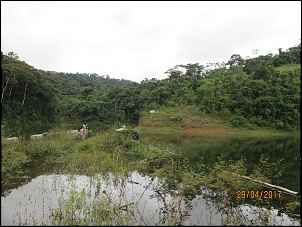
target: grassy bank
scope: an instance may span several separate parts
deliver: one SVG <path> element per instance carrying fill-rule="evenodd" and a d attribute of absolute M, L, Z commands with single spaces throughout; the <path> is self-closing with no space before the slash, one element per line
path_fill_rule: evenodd
<path fill-rule="evenodd" d="M 256 125 L 249 124 L 245 124 L 240 127 L 233 127 L 228 118 L 223 118 L 216 116 L 211 116 L 201 112 L 194 106 L 187 106 L 185 107 L 176 107 L 162 108 L 158 110 L 154 114 L 147 112 L 142 112 L 140 118 L 139 125 L 135 128 L 142 136 L 155 134 L 164 135 L 174 134 L 176 136 L 184 136 L 188 138 L 193 137 L 214 138 L 245 137 L 262 138 L 264 137 L 269 138 L 291 136 L 300 137 L 300 131 L 284 131 L 266 127 L 260 127 Z"/>
<path fill-rule="evenodd" d="M 43 157 L 42 161 L 47 162 L 47 164 L 56 166 L 55 172 L 66 174 L 81 174 L 92 176 L 99 174 L 106 176 L 109 172 L 117 176 L 117 180 L 126 178 L 130 171 L 137 170 L 144 172 L 153 177 L 158 177 L 163 183 L 156 192 L 159 199 L 168 192 L 178 192 L 172 195 L 179 199 L 174 203 L 165 204 L 163 213 L 170 216 L 161 216 L 159 222 L 154 225 L 178 225 L 182 223 L 184 215 L 172 207 L 179 207 L 181 203 L 186 196 L 194 196 L 200 193 L 201 186 L 214 189 L 208 195 L 210 200 L 216 202 L 228 211 L 225 215 L 230 218 L 222 223 L 228 225 L 244 223 L 239 220 L 241 214 L 238 206 L 230 207 L 231 202 L 238 205 L 245 201 L 234 200 L 234 192 L 239 188 L 243 190 L 261 190 L 260 186 L 247 181 L 235 175 L 225 175 L 222 170 L 247 176 L 245 160 L 235 162 L 220 161 L 215 164 L 213 169 L 206 171 L 206 167 L 202 162 L 191 165 L 189 161 L 180 150 L 168 145 L 163 145 L 143 139 L 137 142 L 123 134 L 117 133 L 112 128 L 103 133 L 98 133 L 86 140 L 82 140 L 81 137 L 65 134 L 53 138 L 2 145 L 1 167 L 2 183 L 2 192 L 9 179 L 13 180 L 18 174 L 30 167 L 37 157 Z M 78 194 L 72 190 L 69 197 L 64 199 L 64 203 L 60 204 L 60 208 L 56 209 L 52 217 L 52 225 L 117 225 L 136 225 L 143 224 L 132 216 L 133 222 L 123 211 L 121 204 L 114 204 L 114 197 L 107 194 L 101 193 L 101 199 L 97 200 L 92 207 L 84 207 L 80 205 L 90 198 L 88 194 Z M 263 158 L 255 168 L 251 177 L 265 181 L 269 183 L 272 179 L 265 176 L 271 176 L 278 167 L 278 163 L 269 163 Z M 160 133 L 167 133 L 168 127 L 176 133 L 181 133 L 184 127 L 178 126 L 179 122 L 175 120 L 168 122 L 169 126 L 158 127 Z M 268 221 L 260 222 L 267 214 L 262 214 L 259 218 L 259 224 L 274 224 Z M 138 204 L 133 204 L 129 214 L 137 209 Z M 255 201 L 258 207 L 264 206 L 262 201 Z M 84 218 L 79 213 L 88 213 Z"/>

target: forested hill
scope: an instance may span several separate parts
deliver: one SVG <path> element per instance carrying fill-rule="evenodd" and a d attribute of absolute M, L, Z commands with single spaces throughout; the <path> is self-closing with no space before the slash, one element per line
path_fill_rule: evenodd
<path fill-rule="evenodd" d="M 85 73 L 65 73 L 59 72 L 61 73 L 50 71 L 45 72 L 56 77 L 60 83 L 61 95 L 78 95 L 82 89 L 89 86 L 98 90 L 104 91 L 109 88 L 113 86 L 124 86 L 129 85 L 134 82 L 129 80 L 121 79 L 117 79 L 111 78 L 107 75 L 105 76 L 96 74 L 96 73 L 91 74 Z"/>
<path fill-rule="evenodd" d="M 249 59 L 243 59 L 240 55 L 234 54 L 227 63 L 217 63 L 204 66 L 197 63 L 189 63 L 185 65 L 177 65 L 166 71 L 168 78 L 163 80 L 151 79 L 146 79 L 138 83 L 126 80 L 119 80 L 93 74 L 79 74 L 50 72 L 36 69 L 22 61 L 12 52 L 7 55 L 1 54 L 2 74 L 2 94 L 1 98 L 2 108 L 2 132 L 10 136 L 21 136 L 34 131 L 40 133 L 55 124 L 64 122 L 78 123 L 84 120 L 89 121 L 96 129 L 98 124 L 107 124 L 118 123 L 137 124 L 141 111 L 162 107 L 185 106 L 194 106 L 204 113 L 226 119 L 236 127 L 252 124 L 288 130 L 300 129 L 301 72 L 301 44 L 300 44 L 274 55 L 270 54 Z"/>

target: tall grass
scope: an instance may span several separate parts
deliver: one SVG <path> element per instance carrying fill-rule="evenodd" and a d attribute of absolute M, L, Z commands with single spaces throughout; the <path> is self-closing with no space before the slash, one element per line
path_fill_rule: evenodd
<path fill-rule="evenodd" d="M 243 204 L 243 200 L 234 200 L 234 194 L 236 190 L 256 190 L 259 186 L 232 175 L 225 174 L 222 170 L 228 171 L 244 175 L 246 171 L 246 163 L 242 160 L 235 162 L 218 161 L 212 170 L 207 170 L 202 161 L 191 165 L 188 159 L 183 156 L 181 150 L 176 147 L 152 142 L 145 139 L 138 142 L 126 135 L 117 133 L 112 129 L 105 132 L 96 134 L 83 141 L 80 136 L 61 134 L 50 139 L 46 138 L 41 140 L 23 142 L 16 144 L 2 145 L 1 157 L 2 165 L 1 171 L 3 183 L 3 176 L 13 176 L 17 170 L 21 170 L 38 156 L 49 156 L 51 163 L 58 163 L 57 172 L 66 173 L 73 175 L 80 174 L 91 176 L 98 174 L 105 176 L 112 172 L 116 184 L 129 176 L 129 171 L 138 170 L 149 173 L 151 177 L 160 179 L 160 185 L 155 188 L 155 195 L 163 205 L 159 213 L 158 220 L 154 219 L 154 225 L 183 225 L 186 218 L 185 212 L 180 207 L 186 198 L 192 198 L 207 191 L 206 195 L 211 201 L 215 201 L 224 216 L 223 225 L 239 225 L 246 224 L 239 207 Z M 127 209 L 111 194 L 105 191 L 98 191 L 95 201 L 88 200 L 91 195 L 85 191 L 78 192 L 71 189 L 67 198 L 62 198 L 58 209 L 55 209 L 49 218 L 52 225 L 138 225 L 145 224 L 138 209 L 138 203 L 128 204 Z M 258 179 L 270 181 L 267 176 L 273 177 L 274 169 L 279 167 L 278 163 L 269 164 L 266 160 L 262 160 L 252 173 Z M 257 217 L 263 221 L 257 223 L 273 225 L 265 212 Z M 255 204 L 260 210 L 266 201 L 259 201 Z M 170 193 L 173 199 L 168 201 L 165 196 Z M 118 196 L 123 196 L 122 191 Z M 96 188 L 100 188 L 96 182 Z"/>

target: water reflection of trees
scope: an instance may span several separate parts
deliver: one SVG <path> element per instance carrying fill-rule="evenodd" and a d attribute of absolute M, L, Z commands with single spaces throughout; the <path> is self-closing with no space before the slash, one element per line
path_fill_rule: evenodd
<path fill-rule="evenodd" d="M 205 165 L 204 173 L 208 174 L 217 162 L 219 158 L 224 161 L 245 159 L 246 173 L 243 175 L 248 175 L 254 173 L 256 167 L 262 158 L 275 165 L 273 169 L 269 165 L 261 167 L 261 171 L 267 178 L 270 174 L 276 178 L 270 178 L 270 183 L 297 191 L 300 191 L 300 140 L 295 138 L 279 138 L 266 140 L 250 138 L 240 139 L 208 139 L 193 138 L 193 139 L 182 141 L 181 146 L 183 153 L 188 159 L 191 167 L 201 162 Z M 300 219 L 300 214 L 299 197 L 291 196 L 283 194 L 280 198 L 260 200 L 250 199 L 241 200 L 234 199 L 235 196 L 228 195 L 228 200 L 224 200 L 226 197 L 217 196 L 221 191 L 215 190 L 214 196 L 208 195 L 204 198 L 213 203 L 220 212 L 224 213 L 225 222 L 243 223 L 249 225 L 261 224 L 265 223 L 272 209 L 278 209 L 278 215 L 285 213 L 290 217 Z M 177 173 L 170 171 L 172 177 L 167 181 L 171 181 L 170 190 L 176 190 L 178 184 L 184 184 L 183 175 L 178 177 Z M 188 205 L 195 196 L 199 194 L 198 190 L 187 191 L 183 190 Z M 242 211 L 242 206 L 248 206 L 254 218 L 247 220 L 246 215 Z M 257 185 L 258 190 L 272 190 L 258 185 Z M 282 175 L 278 176 L 282 169 L 284 168 Z M 267 215 L 260 216 L 261 212 Z"/>
<path fill-rule="evenodd" d="M 44 156 L 42 157 L 37 157 L 24 167 L 22 172 L 17 173 L 17 172 L 12 176 L 2 176 L 1 183 L 1 196 L 7 196 L 12 190 L 20 187 L 27 184 L 33 179 L 41 175 L 45 175 L 54 173 L 55 171 L 56 165 L 52 163 L 51 165 L 49 162 L 51 160 L 50 156 Z"/>
<path fill-rule="evenodd" d="M 234 199 L 222 192 L 213 191 L 208 189 L 205 189 L 202 197 L 209 202 L 207 202 L 208 206 L 215 207 L 216 210 L 222 214 L 221 219 L 222 225 L 250 225 L 255 226 L 278 225 L 299 225 L 300 215 L 287 215 L 293 219 L 285 218 L 284 213 L 280 210 L 274 210 L 278 212 L 277 213 L 273 210 L 271 205 L 269 201 L 252 199 L 248 200 L 244 199 L 238 200 Z"/>
<path fill-rule="evenodd" d="M 189 158 L 191 163 L 197 163 L 202 157 L 204 164 L 210 167 L 218 160 L 218 157 L 222 157 L 226 161 L 231 159 L 235 161 L 244 158 L 246 159 L 247 173 L 250 174 L 254 167 L 259 161 L 262 154 L 269 159 L 270 162 L 275 162 L 281 158 L 284 159 L 282 163 L 285 168 L 283 175 L 272 182 L 274 184 L 289 188 L 295 191 L 300 191 L 300 139 L 294 138 L 280 138 L 265 140 L 261 139 L 249 138 L 240 139 L 236 138 L 230 139 L 205 139 L 196 138 L 189 140 L 182 143 L 182 149 L 184 150 L 184 154 Z"/>

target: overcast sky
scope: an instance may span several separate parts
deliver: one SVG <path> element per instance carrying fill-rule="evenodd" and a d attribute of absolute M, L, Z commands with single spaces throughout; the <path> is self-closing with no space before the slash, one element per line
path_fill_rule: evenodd
<path fill-rule="evenodd" d="M 146 78 L 167 79 L 166 71 L 179 64 L 198 63 L 202 65 L 215 62 L 227 62 L 233 54 L 238 54 L 243 58 L 257 56 L 252 54 L 253 49 L 259 49 L 258 55 L 265 55 L 269 53 L 277 53 L 277 48 L 287 49 L 297 45 L 301 42 L 301 1 L 244 1 L 240 2 L 214 1 L 209 2 L 203 1 L 171 1 L 138 1 L 131 2 L 119 1 L 62 1 L 1 1 L 1 51 L 5 54 L 12 51 L 18 54 L 19 58 L 38 69 L 70 73 L 96 73 L 100 75 L 108 75 L 112 78 L 129 80 L 140 82 Z"/>

